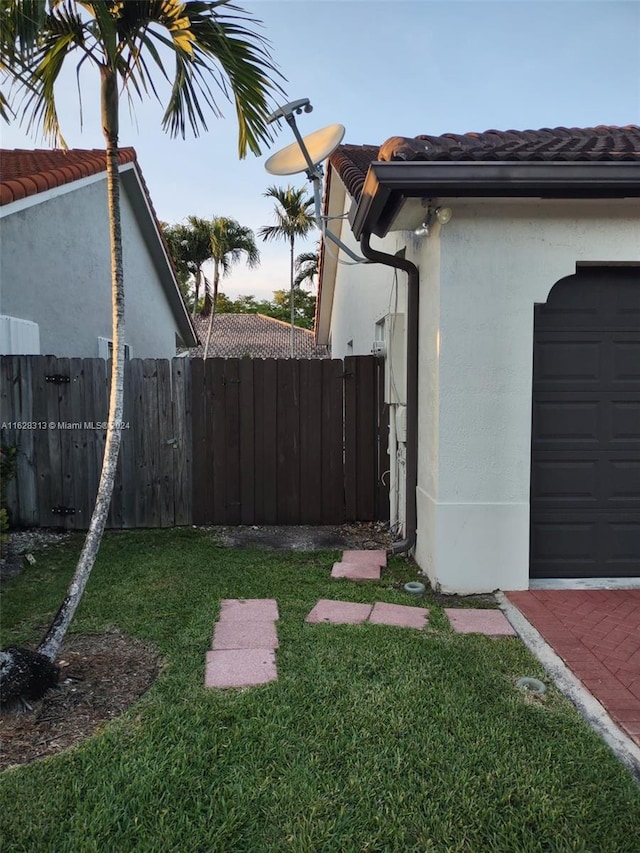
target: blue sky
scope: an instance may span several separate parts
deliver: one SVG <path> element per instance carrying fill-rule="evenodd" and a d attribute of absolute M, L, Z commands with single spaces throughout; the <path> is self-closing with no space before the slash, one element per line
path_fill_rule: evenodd
<path fill-rule="evenodd" d="M 475 131 L 640 123 L 640 3 L 636 0 L 496 0 L 447 0 L 441 3 L 429 0 L 262 0 L 258 2 L 235 2 L 263 22 L 263 34 L 270 40 L 274 58 L 287 80 L 284 86 L 289 100 L 308 97 L 315 109 L 297 120 L 303 135 L 336 121 L 346 126 L 345 143 L 379 145 L 391 136 Z M 294 140 L 285 125 L 273 147 L 260 158 L 237 159 L 237 132 L 232 107 L 220 101 L 226 119 L 209 121 L 209 132 L 196 139 L 170 139 L 161 129 L 162 108 L 154 102 L 136 105 L 133 121 L 125 104 L 121 124 L 121 145 L 134 145 L 159 218 L 178 223 L 188 214 L 232 216 L 254 230 L 273 221 L 273 203 L 261 195 L 271 183 L 286 184 L 287 180 L 267 175 L 263 165 L 268 154 Z M 59 93 L 59 112 L 68 145 L 79 148 L 103 147 L 97 104 L 98 81 L 88 73 L 83 79 L 84 130 L 79 127 L 75 74 L 69 75 Z M 285 244 L 259 243 L 263 262 L 256 271 L 237 266 L 221 287 L 228 295 L 249 294 L 268 299 L 275 288 L 288 287 L 288 256 Z M 2 147 L 42 147 L 42 141 L 26 135 L 18 126 L 0 127 Z M 313 248 L 313 240 L 299 246 L 300 251 Z M 293 176 L 292 183 L 304 184 L 304 177 Z"/>

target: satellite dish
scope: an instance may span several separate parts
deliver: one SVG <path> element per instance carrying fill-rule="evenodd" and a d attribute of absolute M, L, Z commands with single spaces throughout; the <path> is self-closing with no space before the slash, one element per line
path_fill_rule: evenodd
<path fill-rule="evenodd" d="M 337 148 L 345 134 L 345 127 L 340 124 L 333 124 L 305 136 L 302 141 L 307 150 L 310 159 L 314 165 L 321 163 Z M 265 163 L 265 169 L 271 174 L 283 176 L 305 171 L 309 168 L 309 164 L 299 144 L 295 142 L 272 155 Z"/>

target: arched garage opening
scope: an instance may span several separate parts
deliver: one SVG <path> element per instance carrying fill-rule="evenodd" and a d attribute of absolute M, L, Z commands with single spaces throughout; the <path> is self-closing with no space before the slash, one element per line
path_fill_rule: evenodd
<path fill-rule="evenodd" d="M 535 306 L 532 429 L 530 555 L 530 577 L 640 577 L 640 267 L 623 266 L 619 267 L 585 267 L 554 285 L 545 304 Z"/>

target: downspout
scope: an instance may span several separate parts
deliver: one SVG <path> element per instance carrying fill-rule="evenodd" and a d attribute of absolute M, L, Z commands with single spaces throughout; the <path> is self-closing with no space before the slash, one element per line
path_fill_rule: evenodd
<path fill-rule="evenodd" d="M 372 249 L 370 245 L 370 232 L 363 232 L 360 242 L 360 249 L 364 257 L 373 262 L 380 263 L 406 272 L 408 276 L 407 317 L 407 362 L 406 366 L 407 396 L 407 428 L 405 518 L 405 538 L 392 544 L 391 550 L 395 554 L 409 552 L 415 545 L 416 540 L 417 518 L 416 493 L 417 489 L 417 445 L 418 423 L 418 332 L 419 272 L 417 266 L 404 258 Z"/>

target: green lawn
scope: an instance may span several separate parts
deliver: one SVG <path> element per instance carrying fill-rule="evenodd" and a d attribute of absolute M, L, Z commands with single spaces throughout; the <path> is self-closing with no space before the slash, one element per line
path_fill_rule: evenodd
<path fill-rule="evenodd" d="M 413 577 L 403 560 L 395 560 L 381 584 L 359 586 L 328 578 L 336 552 L 284 554 L 223 549 L 203 530 L 182 530 L 108 533 L 73 629 L 83 633 L 113 626 L 158 646 L 168 664 L 154 686 L 130 711 L 75 750 L 0 774 L 0 834 L 3 852 L 144 853 L 229 853 L 279 851 L 358 853 L 365 851 L 459 851 L 463 853 L 528 853 L 532 851 L 640 852 L 640 790 L 571 706 L 552 689 L 544 706 L 528 702 L 513 686 L 519 675 L 545 676 L 519 640 L 453 635 L 440 607 L 431 602 L 431 630 L 422 632 L 371 624 L 358 626 L 308 625 L 303 620 L 319 597 L 409 603 L 415 601 L 394 588 L 394 577 Z M 276 597 L 279 609 L 278 682 L 242 691 L 206 690 L 203 685 L 205 659 L 221 597 Z M 3 587 L 2 644 L 33 642 L 61 600 L 81 540 L 39 555 L 37 563 Z"/>

